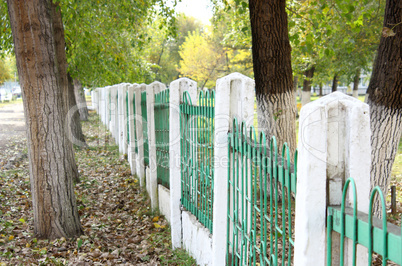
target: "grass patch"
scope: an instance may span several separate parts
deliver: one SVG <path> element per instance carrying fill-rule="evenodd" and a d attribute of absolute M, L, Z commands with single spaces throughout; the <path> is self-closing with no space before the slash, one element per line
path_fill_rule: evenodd
<path fill-rule="evenodd" d="M 22 98 L 18 98 L 10 101 L 6 101 L 0 102 L 0 108 L 4 107 L 11 104 L 22 103 Z"/>

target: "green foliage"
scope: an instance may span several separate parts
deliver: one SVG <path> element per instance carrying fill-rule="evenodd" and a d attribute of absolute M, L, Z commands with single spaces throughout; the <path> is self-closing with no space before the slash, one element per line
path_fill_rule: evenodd
<path fill-rule="evenodd" d="M 176 31 L 174 35 L 172 35 L 168 27 L 163 22 L 163 17 L 158 16 L 152 24 L 148 25 L 147 30 L 146 30 L 152 41 L 148 42 L 144 47 L 143 51 L 145 59 L 152 65 L 150 67 L 152 78 L 167 84 L 176 79 L 179 75 L 178 69 L 181 58 L 179 53 L 180 47 L 185 41 L 185 39 L 191 32 L 198 31 L 203 32 L 203 25 L 192 17 L 188 17 L 183 14 L 178 14 L 176 18 Z"/>
<path fill-rule="evenodd" d="M 352 81 L 355 74 L 361 69 L 368 71 L 374 58 L 375 52 L 378 46 L 384 7 L 384 3 L 372 0 L 358 1 L 341 1 L 339 0 L 331 2 L 320 0 L 310 0 L 301 2 L 295 0 L 288 2 L 289 24 L 289 36 L 292 46 L 292 61 L 294 73 L 302 73 L 307 69 L 314 65 L 316 70 L 313 83 L 317 84 L 329 81 L 336 73 L 340 76 L 345 75 L 345 80 L 347 84 Z"/>
<path fill-rule="evenodd" d="M 0 84 L 4 83 L 5 81 L 14 80 L 14 74 L 17 72 L 15 59 L 14 57 L 9 55 L 6 55 L 2 58 L 0 58 Z"/>
<path fill-rule="evenodd" d="M 311 66 L 315 66 L 314 84 L 325 83 L 331 80 L 336 72 L 339 76 L 345 75 L 344 81 L 349 83 L 359 69 L 369 71 L 378 45 L 385 3 L 381 1 L 372 0 L 356 1 L 347 1 L 337 0 L 328 2 L 324 0 L 308 0 L 304 1 L 288 0 L 287 2 L 289 37 L 292 47 L 292 66 L 294 74 L 300 75 Z M 219 25 L 219 21 L 224 21 L 228 28 L 224 30 L 223 41 L 225 46 L 236 48 L 251 48 L 251 28 L 249 22 L 248 0 L 214 0 L 214 14 L 215 26 Z"/>
<path fill-rule="evenodd" d="M 152 24 L 155 13 L 159 12 L 165 15 L 164 23 L 168 24 L 170 14 L 168 8 L 162 6 L 157 12 L 154 5 L 162 1 L 141 1 L 99 0 L 88 1 L 70 0 L 62 0 L 61 3 L 65 32 L 69 70 L 73 77 L 78 78 L 87 86 L 100 86 L 124 82 L 146 82 L 150 73 L 150 64 L 143 58 L 142 47 L 152 39 L 146 32 L 147 24 Z"/>

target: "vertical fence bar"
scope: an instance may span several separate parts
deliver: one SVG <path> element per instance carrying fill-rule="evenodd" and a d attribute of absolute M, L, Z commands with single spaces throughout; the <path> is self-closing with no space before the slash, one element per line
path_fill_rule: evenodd
<path fill-rule="evenodd" d="M 155 145 L 156 153 L 157 177 L 157 182 L 167 188 L 170 188 L 169 171 L 169 88 L 155 95 L 155 137 L 156 147 Z"/>
<path fill-rule="evenodd" d="M 145 166 L 149 165 L 149 151 L 148 132 L 148 125 L 147 98 L 147 94 L 146 90 L 145 90 L 141 92 L 141 112 L 143 120 L 142 125 L 143 134 L 142 132 L 143 140 L 144 158 L 144 162 Z"/>

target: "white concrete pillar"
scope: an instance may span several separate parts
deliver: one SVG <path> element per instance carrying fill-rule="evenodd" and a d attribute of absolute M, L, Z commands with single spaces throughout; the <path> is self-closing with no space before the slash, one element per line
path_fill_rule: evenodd
<path fill-rule="evenodd" d="M 369 111 L 368 105 L 363 103 L 356 99 L 340 92 L 336 92 L 303 106 L 300 114 L 299 127 L 298 161 L 296 205 L 295 236 L 295 250 L 294 261 L 295 265 L 326 265 L 326 223 L 327 201 L 331 205 L 340 205 L 342 197 L 342 186 L 347 178 L 353 177 L 356 183 L 358 207 L 359 211 L 368 212 L 368 204 L 370 188 L 370 169 L 371 159 Z M 367 250 L 358 246 L 357 265 L 367 265 Z M 339 265 L 339 251 L 332 250 L 334 265 Z M 334 248 L 340 236 L 333 238 Z M 350 246 L 345 248 L 345 258 L 348 253 Z M 345 259 L 345 265 L 351 265 L 349 260 Z"/>
<path fill-rule="evenodd" d="M 149 84 L 146 89 L 147 93 L 147 116 L 149 152 L 149 166 L 148 164 L 149 170 L 149 176 L 147 176 L 147 182 L 149 179 L 149 190 L 148 192 L 150 196 L 151 200 L 151 205 L 154 210 L 158 207 L 157 182 L 157 176 L 156 153 L 155 128 L 154 106 L 155 104 L 155 94 L 167 89 L 163 83 L 159 82 L 154 82 Z"/>
<path fill-rule="evenodd" d="M 99 101 L 98 99 L 99 91 L 97 87 L 96 89 L 95 89 L 91 91 L 91 95 L 92 109 L 96 111 L 98 113 L 99 113 L 98 110 L 98 105 Z"/>
<path fill-rule="evenodd" d="M 139 178 L 141 187 L 145 187 L 145 174 L 144 151 L 144 146 L 143 127 L 143 123 L 141 107 L 141 93 L 146 90 L 146 84 L 141 84 L 134 88 L 135 92 L 135 101 L 136 123 L 137 143 L 138 151 L 136 159 L 136 173 Z"/>
<path fill-rule="evenodd" d="M 128 148 L 127 141 L 127 103 L 126 99 L 127 95 L 127 91 L 128 87 L 131 84 L 126 83 L 119 85 L 118 92 L 118 102 L 119 100 L 118 109 L 118 136 L 119 152 L 123 154 L 127 154 L 127 146 Z"/>
<path fill-rule="evenodd" d="M 110 111 L 109 109 L 110 120 L 109 125 L 109 129 L 112 135 L 112 136 L 115 140 L 115 144 L 118 144 L 118 136 L 117 138 L 118 130 L 118 89 L 119 85 L 114 85 L 109 88 L 110 93 L 109 104 Z"/>
<path fill-rule="evenodd" d="M 181 247 L 182 239 L 182 235 L 181 204 L 181 157 L 180 134 L 180 104 L 183 100 L 183 93 L 188 90 L 192 102 L 196 102 L 197 90 L 197 83 L 187 78 L 180 78 L 170 83 L 169 116 L 169 160 L 170 170 L 169 168 L 170 184 L 170 189 L 171 229 L 172 245 L 174 249 Z"/>
<path fill-rule="evenodd" d="M 303 106 L 307 104 L 310 102 L 311 102 L 311 92 L 309 91 L 301 91 L 301 102 L 302 106 Z"/>
<path fill-rule="evenodd" d="M 105 89 L 104 87 L 102 88 L 98 88 L 99 94 L 99 106 L 98 113 L 100 117 L 101 122 L 104 124 L 104 94 Z"/>
<path fill-rule="evenodd" d="M 228 133 L 232 126 L 232 122 L 235 117 L 240 121 L 244 121 L 248 127 L 253 124 L 254 112 L 255 84 L 253 80 L 239 73 L 234 73 L 217 80 L 215 106 L 215 124 L 214 147 L 214 191 L 213 214 L 213 227 L 212 250 L 213 254 L 212 265 L 225 265 L 226 253 L 227 229 L 227 206 L 228 196 L 227 192 L 228 160 L 227 156 L 228 152 Z"/>
<path fill-rule="evenodd" d="M 108 97 L 107 96 L 109 92 L 108 91 L 108 87 L 104 87 L 103 89 L 102 87 L 101 100 L 101 104 L 100 102 L 101 109 L 101 113 L 102 121 L 104 125 L 107 125 L 106 118 L 107 120 L 107 111 L 106 111 L 108 107 L 107 106 L 107 101 Z"/>
<path fill-rule="evenodd" d="M 111 96 L 110 98 L 111 90 L 111 86 L 107 86 L 105 89 L 104 98 L 104 107 L 105 105 L 104 112 L 104 119 L 105 117 L 104 123 L 109 130 L 110 130 L 111 110 L 110 112 L 111 106 Z"/>
<path fill-rule="evenodd" d="M 133 84 L 128 86 L 128 91 L 129 115 L 127 118 L 129 122 L 129 133 L 128 154 L 128 161 L 130 165 L 131 173 L 132 175 L 136 174 L 136 163 L 135 163 L 137 155 L 136 150 L 136 144 L 135 139 L 136 129 L 134 126 L 136 123 L 136 115 L 133 102 L 134 98 L 135 90 L 138 86 L 138 84 Z"/>

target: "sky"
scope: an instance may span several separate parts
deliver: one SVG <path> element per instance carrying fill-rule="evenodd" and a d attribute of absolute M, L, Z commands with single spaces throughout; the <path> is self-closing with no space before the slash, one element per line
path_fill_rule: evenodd
<path fill-rule="evenodd" d="M 187 15 L 187 16 L 191 16 L 197 19 L 202 21 L 204 25 L 210 24 L 209 21 L 212 16 L 212 3 L 208 0 L 181 0 L 183 1 L 177 3 L 176 10 L 177 12 L 181 12 Z"/>

